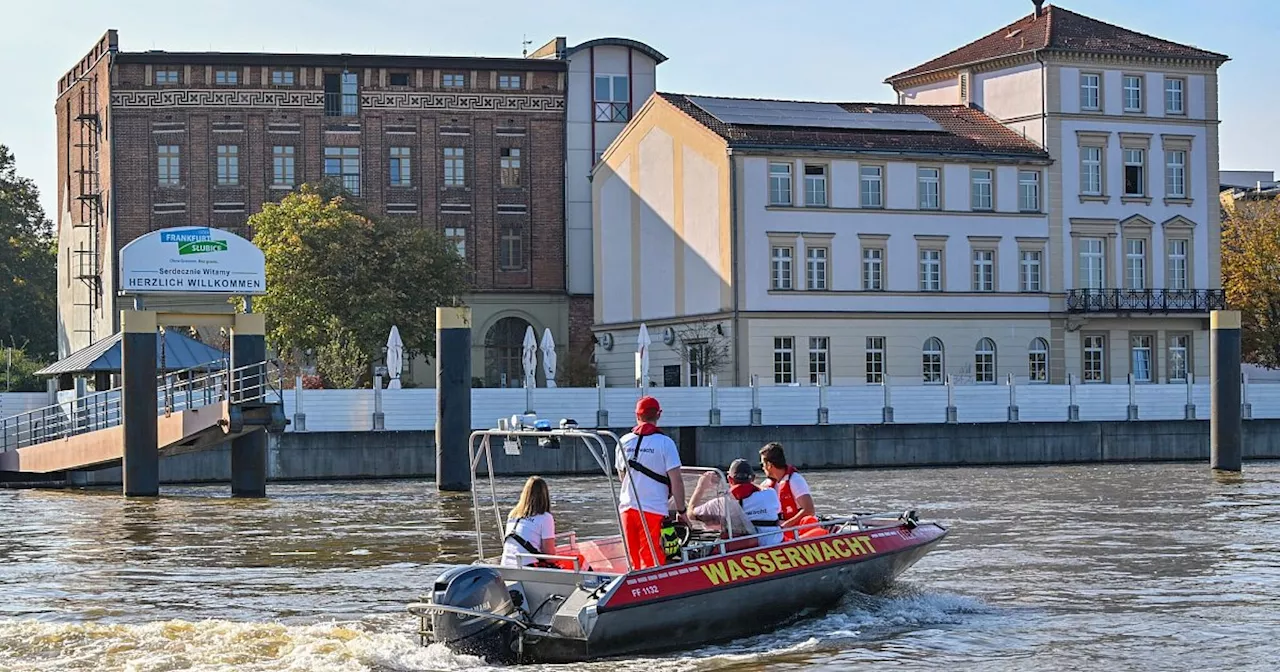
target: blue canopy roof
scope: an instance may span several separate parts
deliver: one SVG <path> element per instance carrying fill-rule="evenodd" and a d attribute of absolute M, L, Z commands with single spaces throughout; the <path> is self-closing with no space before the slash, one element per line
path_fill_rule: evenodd
<path fill-rule="evenodd" d="M 158 338 L 156 344 L 157 372 L 165 372 L 194 368 L 222 369 L 229 354 L 174 331 L 166 330 L 163 334 L 163 342 Z M 108 372 L 121 372 L 121 333 L 117 333 L 70 355 L 36 372 L 39 376 L 53 376 L 67 374 Z"/>

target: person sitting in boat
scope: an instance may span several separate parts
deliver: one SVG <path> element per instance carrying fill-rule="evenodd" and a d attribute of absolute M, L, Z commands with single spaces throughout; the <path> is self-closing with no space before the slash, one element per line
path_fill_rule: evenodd
<path fill-rule="evenodd" d="M 748 461 L 743 459 L 735 459 L 728 468 L 728 478 L 731 485 L 729 493 L 738 506 L 729 505 L 730 510 L 728 518 L 733 522 L 734 537 L 761 533 L 758 543 L 759 547 L 781 543 L 784 539 L 780 529 L 781 509 L 777 492 L 770 488 L 761 488 L 754 484 L 755 475 Z M 708 501 L 691 509 L 691 518 L 723 529 L 725 517 L 725 501 L 723 497 L 714 496 Z M 720 478 L 715 472 L 707 472 L 700 479 L 690 499 L 690 506 L 701 498 L 707 490 L 713 489 Z"/>
<path fill-rule="evenodd" d="M 544 479 L 538 476 L 531 476 L 526 482 L 516 505 L 509 514 L 506 525 L 501 564 L 505 566 L 557 566 L 552 562 L 519 555 L 520 554 L 557 555 L 554 518 L 550 512 L 551 506 L 549 489 Z"/>
<path fill-rule="evenodd" d="M 650 568 L 664 564 L 666 559 L 662 534 L 663 523 L 672 510 L 672 499 L 676 504 L 675 517 L 685 520 L 685 495 L 677 446 L 670 438 L 661 433 L 656 424 L 662 413 L 657 399 L 646 395 L 638 401 L 635 410 L 637 426 L 619 440 L 616 466 L 621 482 L 619 502 L 624 537 L 632 569 Z"/>
<path fill-rule="evenodd" d="M 782 445 L 776 442 L 770 442 L 759 451 L 762 468 L 767 477 L 762 486 L 776 490 L 780 501 L 783 527 L 790 527 L 818 523 L 810 490 L 804 478 L 793 466 L 788 464 Z"/>

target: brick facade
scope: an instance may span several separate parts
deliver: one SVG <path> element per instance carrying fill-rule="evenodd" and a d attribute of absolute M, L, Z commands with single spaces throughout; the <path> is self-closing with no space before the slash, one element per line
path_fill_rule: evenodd
<path fill-rule="evenodd" d="M 576 361 L 580 359 L 589 362 L 593 361 L 595 341 L 592 328 L 594 321 L 594 296 L 587 296 L 575 295 L 569 299 L 569 336 L 570 358 Z"/>
<path fill-rule="evenodd" d="M 115 332 L 110 298 L 113 294 L 108 282 L 114 275 L 110 270 L 112 237 L 108 220 L 113 203 L 112 180 L 114 172 L 108 132 L 112 57 L 116 48 L 116 32 L 110 31 L 101 38 L 86 55 L 59 80 L 56 109 L 57 145 L 58 300 L 59 322 L 59 357 Z"/>
<path fill-rule="evenodd" d="M 565 272 L 565 61 L 528 59 L 141 52 L 117 52 L 113 31 L 60 84 L 58 101 L 60 268 L 68 274 L 76 239 L 64 225 L 79 221 L 77 212 L 64 217 L 68 203 L 77 204 L 75 190 L 67 187 L 76 167 L 66 161 L 75 142 L 76 111 L 68 108 L 91 67 L 99 83 L 103 122 L 102 144 L 103 186 L 113 195 L 103 218 L 103 268 L 113 268 L 119 248 L 144 233 L 172 226 L 213 226 L 248 236 L 247 218 L 300 185 L 324 177 L 326 148 L 358 148 L 359 197 L 370 213 L 440 230 L 463 230 L 475 292 L 508 295 L 535 294 L 561 302 L 560 317 L 546 321 L 561 342 L 570 343 Z M 102 272 L 103 304 L 92 339 L 80 326 L 86 313 L 68 290 L 59 307 L 65 355 L 115 331 L 114 273 Z M 276 184 L 273 157 L 277 147 L 292 149 L 292 184 Z M 177 184 L 160 180 L 160 147 L 178 146 Z M 462 150 L 463 184 L 446 181 L 445 148 Z M 219 146 L 233 152 L 238 169 L 234 180 L 218 177 Z M 408 152 L 408 184 L 392 183 L 392 148 L 399 157 Z M 357 96 L 344 99 L 331 83 L 355 75 Z M 342 103 L 359 106 L 354 114 Z"/>

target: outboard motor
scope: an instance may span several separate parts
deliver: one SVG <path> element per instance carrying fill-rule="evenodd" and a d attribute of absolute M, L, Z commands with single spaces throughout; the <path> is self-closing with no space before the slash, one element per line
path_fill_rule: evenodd
<path fill-rule="evenodd" d="M 435 612 L 431 618 L 433 640 L 446 645 L 454 653 L 479 656 L 491 663 L 516 663 L 519 654 L 520 627 L 500 620 L 449 612 Z M 500 573 L 493 568 L 477 566 L 461 566 L 449 569 L 435 580 L 432 604 L 453 606 L 515 618 L 522 618 Z"/>

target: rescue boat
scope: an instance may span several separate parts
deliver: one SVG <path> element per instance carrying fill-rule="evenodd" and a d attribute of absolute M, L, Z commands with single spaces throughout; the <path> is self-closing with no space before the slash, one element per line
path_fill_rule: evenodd
<path fill-rule="evenodd" d="M 495 664 L 562 663 L 679 650 L 765 633 L 783 624 L 830 609 L 850 592 L 874 594 L 885 589 L 944 538 L 948 531 L 938 523 L 919 520 L 915 512 L 828 516 L 812 524 L 789 529 L 782 544 L 761 546 L 760 537 L 776 536 L 776 529 L 762 535 L 735 525 L 731 514 L 720 527 L 695 523 L 681 529 L 664 566 L 639 570 L 631 568 L 618 516 L 618 534 L 580 540 L 573 530 L 556 535 L 559 555 L 519 554 L 551 566 L 500 566 L 501 541 L 495 554 L 487 556 L 479 490 L 472 488 L 478 559 L 472 564 L 450 568 L 438 576 L 430 592 L 407 609 L 420 619 L 421 644 L 440 643 L 455 653 L 478 656 Z M 500 439 L 506 454 L 518 457 L 529 442 L 547 450 L 569 446 L 589 452 L 608 482 L 617 514 L 617 482 L 609 465 L 619 440 L 611 431 L 580 429 L 570 420 L 562 420 L 558 428 L 518 424 L 472 433 L 469 449 L 473 487 L 481 461 L 487 464 L 490 500 L 500 540 L 504 521 L 496 498 L 491 439 Z M 683 467 L 686 480 L 714 472 L 721 485 L 712 496 L 723 497 L 723 512 L 736 507 L 721 470 L 707 467 Z M 745 604 L 769 605 L 744 617 L 741 607 Z"/>

